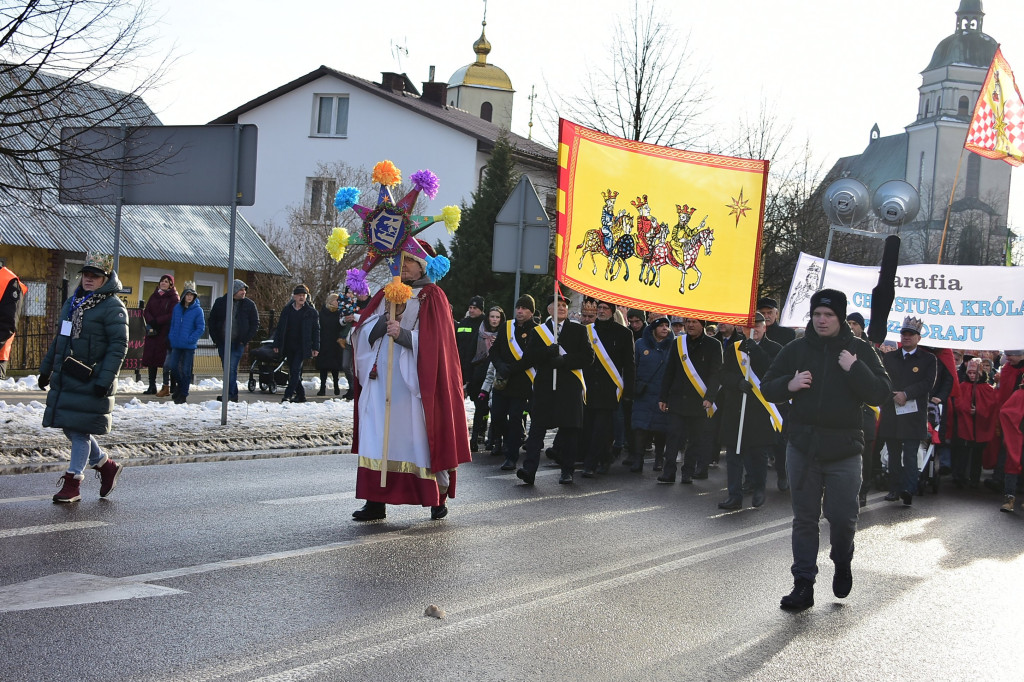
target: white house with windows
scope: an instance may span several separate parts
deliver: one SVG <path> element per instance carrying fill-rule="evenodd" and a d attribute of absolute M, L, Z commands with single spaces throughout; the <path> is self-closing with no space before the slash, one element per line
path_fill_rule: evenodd
<path fill-rule="evenodd" d="M 368 170 L 377 162 L 388 158 L 407 175 L 427 167 L 441 179 L 440 192 L 427 206 L 427 211 L 447 205 L 470 204 L 495 142 L 504 131 L 500 125 L 448 103 L 453 86 L 443 82 L 424 82 L 422 95 L 405 74 L 384 73 L 378 83 L 322 66 L 215 119 L 212 124 L 254 124 L 259 128 L 256 203 L 242 211 L 249 222 L 261 230 L 288 225 L 291 210 L 305 207 L 313 220 L 333 220 L 334 179 L 316 176 L 317 165 L 337 161 Z M 521 171 L 529 173 L 540 194 L 554 196 L 556 189 L 556 151 L 517 135 L 508 133 Z M 498 112 L 511 105 L 511 92 L 498 88 L 494 97 Z M 424 234 L 429 241 L 448 238 L 443 226 L 434 226 Z M 458 84 L 464 94 L 466 82 Z"/>

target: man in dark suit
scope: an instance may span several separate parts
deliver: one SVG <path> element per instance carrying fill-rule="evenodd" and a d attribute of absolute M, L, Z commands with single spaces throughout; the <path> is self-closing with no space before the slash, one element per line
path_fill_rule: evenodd
<path fill-rule="evenodd" d="M 611 462 L 611 446 L 614 415 L 621 403 L 632 403 L 635 380 L 635 355 L 633 335 L 631 331 L 614 320 L 614 305 L 606 301 L 596 301 L 597 320 L 592 324 L 585 326 L 595 353 L 595 362 L 583 372 L 587 387 L 587 397 L 584 415 L 582 439 L 584 463 L 583 477 L 589 478 L 598 473 L 607 473 Z"/>
<path fill-rule="evenodd" d="M 538 326 L 530 336 L 524 357 L 524 364 L 536 370 L 530 431 L 526 443 L 526 453 L 522 468 L 517 469 L 517 477 L 527 485 L 533 485 L 546 432 L 550 428 L 559 428 L 558 454 L 561 471 L 560 484 L 572 484 L 582 424 L 585 388 L 582 371 L 594 362 L 594 352 L 584 326 L 568 320 L 568 299 L 551 296 L 547 306 L 550 317 L 544 324 Z"/>
<path fill-rule="evenodd" d="M 927 408 L 937 373 L 936 359 L 933 354 L 918 348 L 924 321 L 907 315 L 901 330 L 901 348 L 883 355 L 882 363 L 892 382 L 893 398 L 882 406 L 878 437 L 884 439 L 888 453 L 889 471 L 889 494 L 884 498 L 888 501 L 902 500 L 904 506 L 910 506 L 918 487 L 918 452 L 921 441 L 928 438 L 927 421 Z"/>
<path fill-rule="evenodd" d="M 505 457 L 501 469 L 507 471 L 515 470 L 524 438 L 524 417 L 532 392 L 532 383 L 535 373 L 524 361 L 525 349 L 536 325 L 533 319 L 535 303 L 531 295 L 525 294 L 518 299 L 515 306 L 514 319 L 508 321 L 499 331 L 489 352 L 489 359 L 494 368 L 496 376 L 492 392 L 491 414 L 495 438 L 501 441 Z"/>
<path fill-rule="evenodd" d="M 759 300 L 757 305 L 758 311 L 765 317 L 766 323 L 766 334 L 769 339 L 783 346 L 796 338 L 796 333 L 794 329 L 779 326 L 778 322 L 779 316 L 779 304 L 775 299 L 768 297 L 764 297 Z"/>
<path fill-rule="evenodd" d="M 745 469 L 753 489 L 752 505 L 757 508 L 765 502 L 766 469 L 768 455 L 775 446 L 777 433 L 781 430 L 782 416 L 775 404 L 763 402 L 754 390 L 755 384 L 760 392 L 759 382 L 782 347 L 765 336 L 766 325 L 764 315 L 756 312 L 754 325 L 750 330 L 750 337 L 745 339 L 739 334 L 739 340 L 726 340 L 723 345 L 724 359 L 721 381 L 724 392 L 719 392 L 719 410 L 715 413 L 722 416 L 722 438 L 726 449 L 728 498 L 717 506 L 727 510 L 737 510 L 743 507 L 743 474 Z M 738 438 L 742 428 L 742 439 Z M 743 410 L 744 395 L 746 403 Z"/>
<path fill-rule="evenodd" d="M 666 456 L 664 470 L 657 480 L 662 483 L 674 483 L 678 452 L 685 447 L 684 460 L 681 473 L 681 483 L 691 484 L 694 479 L 706 479 L 711 447 L 711 413 L 714 405 L 715 391 L 719 384 L 718 375 L 723 363 L 722 344 L 716 339 L 706 335 L 702 320 L 686 317 L 684 321 L 684 334 L 677 337 L 663 377 L 659 399 L 659 409 L 669 413 L 670 424 L 666 444 Z"/>

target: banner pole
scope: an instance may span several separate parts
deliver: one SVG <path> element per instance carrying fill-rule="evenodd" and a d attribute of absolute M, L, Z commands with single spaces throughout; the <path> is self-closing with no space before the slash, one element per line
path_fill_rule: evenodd
<path fill-rule="evenodd" d="M 954 180 L 949 199 L 946 209 L 943 229 L 940 242 L 940 247 L 937 260 L 937 264 L 941 264 L 944 251 L 944 245 L 946 240 L 947 232 L 955 190 L 958 183 L 958 179 L 965 148 L 962 146 L 955 174 Z"/>

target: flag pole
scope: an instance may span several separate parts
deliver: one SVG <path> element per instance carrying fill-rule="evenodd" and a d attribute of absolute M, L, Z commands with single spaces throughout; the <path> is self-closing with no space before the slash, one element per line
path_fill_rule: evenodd
<path fill-rule="evenodd" d="M 736 450 L 737 456 L 742 452 L 741 448 L 747 398 L 747 392 L 744 390 L 741 400 L 741 407 L 738 432 L 737 437 Z M 743 372 L 744 380 L 748 380 L 747 375 L 747 367 L 743 366 Z"/>
<path fill-rule="evenodd" d="M 553 329 L 554 345 L 557 350 L 558 344 L 558 330 L 559 322 L 558 317 L 560 300 L 557 277 L 554 278 L 554 307 L 552 319 L 553 325 Z M 552 376 L 552 390 L 557 392 L 557 369 L 553 369 Z"/>

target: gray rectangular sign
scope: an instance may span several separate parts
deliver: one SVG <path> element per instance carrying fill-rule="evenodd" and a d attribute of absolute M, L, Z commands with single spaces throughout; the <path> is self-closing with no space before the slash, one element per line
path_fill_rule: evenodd
<path fill-rule="evenodd" d="M 231 125 L 161 126 L 63 128 L 59 197 L 61 203 L 117 204 L 123 171 L 124 205 L 185 205 L 228 206 L 233 203 L 235 155 L 235 127 Z M 257 131 L 256 125 L 242 125 L 238 150 L 238 205 L 249 206 L 255 202 Z"/>
<path fill-rule="evenodd" d="M 521 271 L 525 274 L 547 274 L 550 251 L 550 228 L 546 225 L 524 225 L 521 262 Z M 516 263 L 517 245 L 519 230 L 519 224 L 496 223 L 494 227 L 492 255 L 492 272 L 516 272 L 518 268 Z"/>

